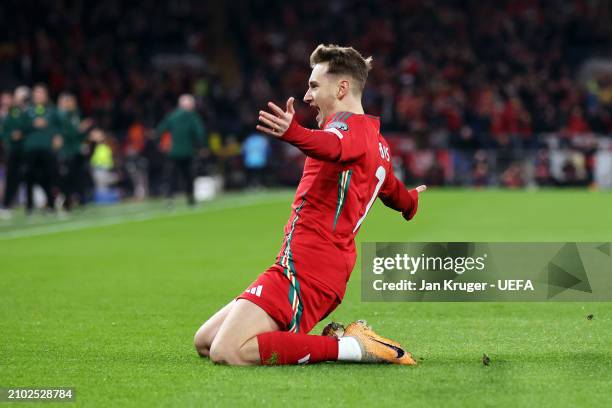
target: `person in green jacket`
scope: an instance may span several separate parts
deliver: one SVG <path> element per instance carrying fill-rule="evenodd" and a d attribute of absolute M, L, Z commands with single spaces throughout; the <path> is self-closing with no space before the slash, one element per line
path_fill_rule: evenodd
<path fill-rule="evenodd" d="M 64 92 L 58 96 L 58 113 L 62 126 L 62 132 L 63 144 L 59 152 L 60 166 L 60 182 L 62 191 L 65 197 L 64 206 L 65 210 L 71 210 L 74 205 L 84 204 L 85 197 L 86 171 L 85 162 L 81 148 L 87 136 L 86 130 L 90 127 L 92 122 L 88 119 L 81 121 L 80 113 L 78 109 L 76 98 L 72 93 Z"/>
<path fill-rule="evenodd" d="M 2 128 L 2 137 L 4 144 L 4 148 L 7 154 L 6 165 L 6 175 L 5 192 L 2 203 L 2 211 L 3 218 L 10 218 L 10 209 L 12 206 L 20 184 L 24 178 L 24 164 L 25 158 L 23 146 L 23 129 L 24 113 L 26 109 L 30 95 L 30 89 L 25 86 L 20 86 L 15 89 L 12 100 L 12 105 L 3 121 Z"/>
<path fill-rule="evenodd" d="M 171 136 L 171 145 L 168 154 L 168 162 L 167 171 L 168 183 L 167 196 L 170 200 L 177 191 L 179 175 L 186 184 L 187 197 L 189 206 L 195 204 L 193 192 L 194 188 L 193 159 L 198 150 L 206 144 L 206 133 L 204 125 L 199 115 L 195 110 L 196 106 L 194 96 L 187 94 L 179 96 L 177 109 L 168 114 L 156 128 L 156 137 L 160 138 L 165 132 L 169 132 Z"/>
<path fill-rule="evenodd" d="M 24 114 L 23 129 L 24 137 L 23 146 L 25 154 L 26 168 L 27 197 L 26 210 L 29 215 L 33 209 L 33 184 L 39 184 L 45 193 L 47 210 L 54 210 L 54 195 L 52 189 L 56 180 L 57 163 L 55 153 L 61 148 L 63 141 L 61 134 L 62 130 L 62 122 L 54 106 L 49 103 L 48 91 L 45 85 L 39 84 L 32 89 L 32 105 L 27 108 Z"/>

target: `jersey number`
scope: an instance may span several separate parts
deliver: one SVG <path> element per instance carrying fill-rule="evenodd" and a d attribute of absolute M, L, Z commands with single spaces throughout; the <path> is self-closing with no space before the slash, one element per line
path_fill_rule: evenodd
<path fill-rule="evenodd" d="M 366 217 L 378 194 L 385 180 L 386 175 L 386 171 L 383 166 L 379 166 L 376 171 L 375 175 L 378 181 L 372 196 L 366 207 L 365 211 L 362 217 L 358 221 L 356 225 L 353 230 L 353 234 L 358 229 Z"/>

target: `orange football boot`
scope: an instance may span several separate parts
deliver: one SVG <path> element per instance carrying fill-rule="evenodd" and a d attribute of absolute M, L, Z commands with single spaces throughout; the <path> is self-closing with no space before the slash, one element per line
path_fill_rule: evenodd
<path fill-rule="evenodd" d="M 417 363 L 412 357 L 411 353 L 407 351 L 398 343 L 392 340 L 382 337 L 375 333 L 362 319 L 348 325 L 345 329 L 343 335 L 345 337 L 354 337 L 359 344 L 362 350 L 362 362 L 375 363 L 385 362 L 403 365 L 417 365 Z"/>

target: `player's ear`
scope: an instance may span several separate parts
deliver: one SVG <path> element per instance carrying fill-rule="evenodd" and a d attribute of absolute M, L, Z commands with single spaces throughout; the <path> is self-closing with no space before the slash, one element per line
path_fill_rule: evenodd
<path fill-rule="evenodd" d="M 339 81 L 338 86 L 337 96 L 340 100 L 344 98 L 348 93 L 350 88 L 350 84 L 348 80 L 344 79 Z"/>

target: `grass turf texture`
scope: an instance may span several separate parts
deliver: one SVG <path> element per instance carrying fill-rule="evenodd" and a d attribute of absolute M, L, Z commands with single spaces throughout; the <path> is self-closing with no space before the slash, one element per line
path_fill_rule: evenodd
<path fill-rule="evenodd" d="M 289 192 L 254 196 L 230 196 L 192 211 L 181 209 L 167 214 L 160 203 L 94 209 L 65 221 L 38 219 L 0 224 L 0 386 L 74 386 L 79 406 L 251 406 L 255 405 L 366 406 L 410 405 L 415 406 L 608 406 L 612 405 L 612 303 L 361 303 L 359 289 L 359 264 L 355 270 L 344 302 L 331 317 L 344 322 L 366 318 L 379 333 L 404 343 L 422 361 L 418 368 L 329 363 L 295 367 L 220 367 L 198 357 L 192 347 L 192 334 L 205 319 L 241 291 L 272 262 L 282 240 L 282 227 L 289 214 Z M 512 192 L 494 191 L 432 191 L 423 196 L 419 216 L 412 222 L 404 223 L 400 215 L 377 204 L 362 227 L 360 241 L 612 241 L 611 194 L 573 191 Z M 491 357 L 491 366 L 482 366 L 483 352 Z"/>

